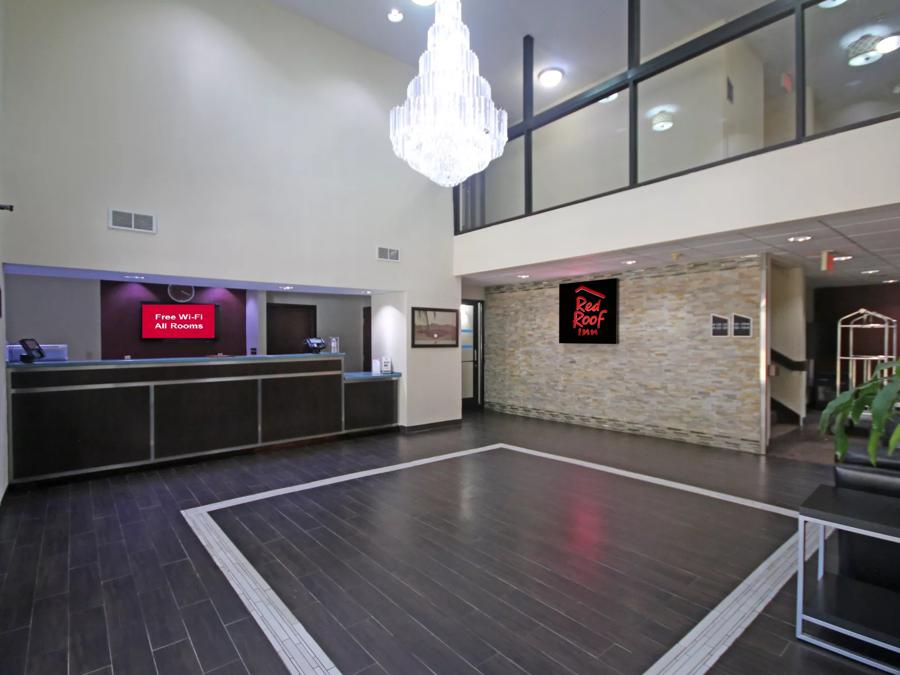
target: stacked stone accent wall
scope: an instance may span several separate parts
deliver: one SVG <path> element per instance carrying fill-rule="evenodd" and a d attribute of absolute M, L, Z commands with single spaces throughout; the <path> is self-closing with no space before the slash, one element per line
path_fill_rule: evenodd
<path fill-rule="evenodd" d="M 558 340 L 558 284 L 601 276 L 487 288 L 485 318 L 485 386 L 487 407 L 501 412 L 760 453 L 761 413 L 759 314 L 762 273 L 759 259 L 732 259 L 709 263 L 671 266 L 619 274 L 619 345 L 560 344 Z M 743 314 L 754 318 L 753 338 L 714 338 L 710 336 L 710 314 Z"/>

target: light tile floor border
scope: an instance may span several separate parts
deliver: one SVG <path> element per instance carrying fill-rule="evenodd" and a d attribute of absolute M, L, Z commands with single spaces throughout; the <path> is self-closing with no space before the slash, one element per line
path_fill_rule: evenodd
<path fill-rule="evenodd" d="M 297 675 L 341 675 L 339 670 L 283 602 L 209 514 L 214 511 L 284 495 L 500 449 L 504 449 L 719 500 L 792 518 L 797 518 L 797 511 L 700 487 L 577 459 L 502 443 L 490 445 L 333 477 L 200 506 L 181 511 L 187 522 L 237 593 L 290 672 Z M 709 670 L 782 588 L 794 573 L 797 533 L 783 544 L 683 638 L 646 672 L 651 675 L 699 675 Z M 817 548 L 818 537 L 807 533 L 806 552 L 808 558 Z"/>

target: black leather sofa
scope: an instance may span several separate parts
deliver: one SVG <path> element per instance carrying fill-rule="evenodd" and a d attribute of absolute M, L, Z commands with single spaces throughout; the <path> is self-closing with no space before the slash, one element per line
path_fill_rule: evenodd
<path fill-rule="evenodd" d="M 842 575 L 900 592 L 900 544 L 891 543 L 848 532 L 838 531 L 839 551 L 839 570 Z M 864 444 L 853 443 L 848 451 L 843 462 L 835 465 L 835 484 L 839 487 L 875 493 L 900 498 L 900 448 L 890 458 L 883 449 L 879 454 L 876 468 L 872 466 Z"/>

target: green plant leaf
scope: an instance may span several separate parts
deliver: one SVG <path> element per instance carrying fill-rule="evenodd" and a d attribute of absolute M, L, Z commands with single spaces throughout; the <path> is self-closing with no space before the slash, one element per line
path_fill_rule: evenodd
<path fill-rule="evenodd" d="M 830 429 L 833 416 L 843 411 L 851 405 L 855 391 L 850 389 L 849 391 L 844 392 L 828 403 L 820 418 L 819 429 L 820 433 L 826 435 Z"/>
<path fill-rule="evenodd" d="M 888 455 L 892 456 L 897 446 L 900 441 L 900 423 L 895 428 L 889 440 L 888 445 Z"/>
<path fill-rule="evenodd" d="M 849 415 L 854 424 L 858 424 L 862 414 L 866 408 L 870 406 L 879 389 L 876 381 L 859 388 L 855 391 L 855 396 L 852 402 Z"/>
<path fill-rule="evenodd" d="M 877 427 L 882 433 L 887 419 L 892 415 L 897 399 L 898 393 L 900 393 L 900 377 L 895 377 L 888 382 L 877 394 L 874 398 L 871 405 L 873 431 Z"/>
<path fill-rule="evenodd" d="M 900 359 L 895 361 L 881 364 L 877 366 L 873 374 L 873 379 L 876 379 L 880 373 L 884 371 L 889 369 L 894 370 L 900 369 Z"/>
<path fill-rule="evenodd" d="M 842 412 L 837 415 L 834 427 L 836 456 L 841 461 L 843 460 L 848 448 L 849 442 L 847 435 L 846 428 L 847 412 Z"/>

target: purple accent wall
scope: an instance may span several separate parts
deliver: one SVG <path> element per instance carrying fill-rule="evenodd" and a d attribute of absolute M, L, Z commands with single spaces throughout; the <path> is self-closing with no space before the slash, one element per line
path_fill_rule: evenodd
<path fill-rule="evenodd" d="M 219 305 L 217 340 L 212 342 L 165 342 L 141 340 L 141 304 L 145 302 L 158 303 L 173 303 L 167 294 L 167 285 L 101 281 L 101 350 L 103 359 L 122 359 L 126 354 L 134 358 L 154 358 L 208 356 L 221 353 L 227 355 L 246 355 L 246 291 L 237 289 L 213 288 L 197 288 L 193 303 L 209 303 Z"/>

